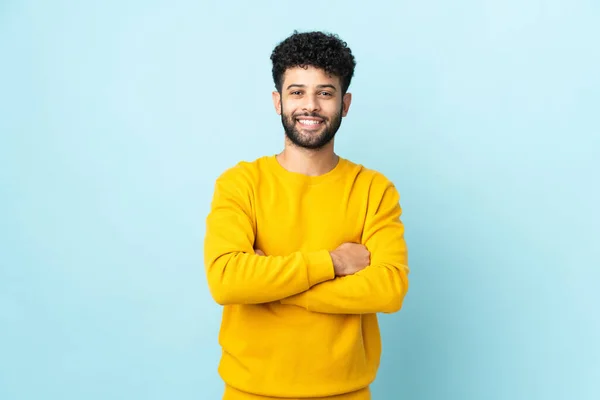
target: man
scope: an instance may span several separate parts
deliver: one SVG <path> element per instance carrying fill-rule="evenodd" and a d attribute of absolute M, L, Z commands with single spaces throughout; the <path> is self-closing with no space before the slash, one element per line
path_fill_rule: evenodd
<path fill-rule="evenodd" d="M 216 302 L 224 306 L 219 341 L 223 350 L 219 372 L 225 383 L 224 399 L 348 399 L 365 400 L 371 398 L 369 386 L 376 377 L 382 349 L 376 313 L 392 313 L 400 310 L 408 287 L 407 252 L 398 193 L 393 184 L 381 174 L 336 155 L 333 139 L 350 107 L 351 95 L 348 90 L 356 63 L 350 49 L 337 36 L 317 32 L 295 33 L 275 47 L 271 57 L 276 90 L 272 95 L 275 109 L 281 117 L 285 134 L 285 146 L 280 154 L 262 157 L 252 162 L 241 162 L 223 173 L 216 181 L 214 196 L 207 220 L 204 256 L 209 289 Z"/>

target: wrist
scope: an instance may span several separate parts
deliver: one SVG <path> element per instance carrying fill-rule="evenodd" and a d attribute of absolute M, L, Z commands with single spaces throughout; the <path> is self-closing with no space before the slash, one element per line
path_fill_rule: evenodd
<path fill-rule="evenodd" d="M 341 261 L 339 255 L 335 252 L 337 251 L 331 251 L 330 254 L 332 260 L 335 276 L 340 276 L 341 274 L 341 270 L 340 272 L 341 266 Z"/>

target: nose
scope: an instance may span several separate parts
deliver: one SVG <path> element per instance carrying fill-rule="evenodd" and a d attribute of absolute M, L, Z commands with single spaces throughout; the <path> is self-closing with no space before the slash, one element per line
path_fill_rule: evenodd
<path fill-rule="evenodd" d="M 314 112 L 318 111 L 320 108 L 317 98 L 313 95 L 309 96 L 305 96 L 305 102 L 303 105 L 303 111 L 311 113 Z"/>

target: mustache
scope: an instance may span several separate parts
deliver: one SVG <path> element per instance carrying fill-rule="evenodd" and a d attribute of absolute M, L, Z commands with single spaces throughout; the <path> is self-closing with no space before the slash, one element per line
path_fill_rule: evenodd
<path fill-rule="evenodd" d="M 307 117 L 313 117 L 320 118 L 324 120 L 327 120 L 328 118 L 319 114 L 315 112 L 309 113 L 310 112 L 306 112 L 302 113 L 298 113 L 291 116 L 294 118 L 297 118 L 302 116 Z"/>

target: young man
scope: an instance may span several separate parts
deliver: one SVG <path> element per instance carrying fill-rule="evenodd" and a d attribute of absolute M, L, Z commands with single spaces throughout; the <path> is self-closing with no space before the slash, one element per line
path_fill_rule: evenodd
<path fill-rule="evenodd" d="M 336 36 L 317 32 L 295 33 L 275 48 L 271 56 L 276 90 L 273 94 L 274 108 L 281 117 L 285 134 L 285 147 L 280 154 L 262 157 L 252 162 L 243 162 L 224 172 L 217 180 L 211 208 L 207 220 L 204 256 L 209 289 L 216 302 L 224 306 L 219 341 L 223 350 L 219 372 L 225 383 L 224 399 L 345 399 L 366 400 L 371 398 L 369 386 L 375 378 L 380 361 L 381 343 L 376 313 L 392 313 L 400 310 L 408 287 L 407 253 L 398 192 L 392 183 L 381 174 L 336 155 L 333 139 L 349 109 L 352 95 L 347 91 L 354 73 L 355 61 L 350 49 Z"/>

